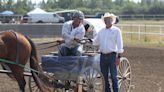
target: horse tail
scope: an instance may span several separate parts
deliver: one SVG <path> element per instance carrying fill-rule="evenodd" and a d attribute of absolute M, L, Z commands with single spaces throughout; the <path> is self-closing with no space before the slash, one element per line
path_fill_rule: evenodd
<path fill-rule="evenodd" d="M 25 36 L 29 42 L 31 46 L 31 50 L 30 61 L 30 66 L 33 70 L 34 69 L 38 70 L 36 65 L 39 64 L 37 56 L 37 51 L 34 43 L 29 37 Z"/>
<path fill-rule="evenodd" d="M 38 75 L 40 75 L 37 73 L 40 73 L 41 76 L 42 70 L 39 64 L 39 62 L 37 57 L 37 53 L 36 48 L 34 43 L 30 38 L 26 36 L 27 39 L 31 45 L 32 50 L 31 48 L 30 64 L 30 67 L 35 70 L 36 70 L 36 71 L 31 71 L 32 76 L 36 84 L 40 90 L 42 92 L 47 92 L 48 89 L 47 88 L 39 77 Z M 35 72 L 37 71 L 38 71 L 39 72 Z"/>

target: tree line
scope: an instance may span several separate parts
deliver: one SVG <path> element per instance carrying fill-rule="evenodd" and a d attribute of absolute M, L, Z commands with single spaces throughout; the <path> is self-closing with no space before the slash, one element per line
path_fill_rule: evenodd
<path fill-rule="evenodd" d="M 156 15 L 164 14 L 164 1 L 162 0 L 140 0 L 142 1 L 137 3 L 131 0 L 42 0 L 40 3 L 36 4 L 31 2 L 33 1 L 29 0 L 0 0 L 0 12 L 7 10 L 10 10 L 16 13 L 17 14 L 25 14 L 36 7 L 39 7 L 47 11 L 53 11 L 69 9 L 77 9 L 82 11 L 86 14 L 94 14 L 97 12 L 111 12 L 117 14 L 129 15 L 132 14 L 158 14 Z"/>

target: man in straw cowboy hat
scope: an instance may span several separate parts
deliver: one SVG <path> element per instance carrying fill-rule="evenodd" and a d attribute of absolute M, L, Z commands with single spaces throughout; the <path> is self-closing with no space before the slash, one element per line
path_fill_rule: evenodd
<path fill-rule="evenodd" d="M 121 30 L 117 27 L 112 24 L 114 24 L 116 20 L 116 16 L 113 14 L 109 13 L 105 13 L 103 17 L 102 18 L 106 26 L 105 28 L 102 28 L 94 39 L 93 41 L 93 45 L 97 45 L 98 46 L 101 53 L 100 58 L 100 65 L 101 71 L 104 77 L 105 81 L 105 92 L 111 92 L 111 90 L 110 85 L 108 79 L 109 73 L 110 71 L 112 81 L 113 91 L 114 92 L 118 92 L 118 88 L 117 71 L 117 67 L 118 61 L 120 57 L 120 54 L 123 53 L 123 43 Z"/>

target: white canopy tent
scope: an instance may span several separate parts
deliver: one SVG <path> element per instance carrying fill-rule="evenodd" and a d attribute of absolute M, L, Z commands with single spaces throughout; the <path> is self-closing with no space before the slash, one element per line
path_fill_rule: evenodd
<path fill-rule="evenodd" d="M 39 8 L 35 8 L 35 9 L 27 13 L 27 15 L 34 14 L 40 14 L 47 13 L 47 12 Z"/>

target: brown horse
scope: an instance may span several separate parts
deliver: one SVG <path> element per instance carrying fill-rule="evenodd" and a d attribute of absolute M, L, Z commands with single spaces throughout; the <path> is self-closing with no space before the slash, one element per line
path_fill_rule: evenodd
<path fill-rule="evenodd" d="M 8 32 L 1 32 L 0 35 L 0 58 L 3 59 L 13 62 L 17 63 L 18 64 L 25 65 L 30 59 L 30 65 L 32 69 L 38 70 L 36 65 L 38 65 L 38 60 L 35 46 L 33 42 L 27 37 L 19 33 L 11 31 L 6 31 Z M 20 92 L 25 92 L 25 86 L 26 84 L 23 73 L 24 73 L 24 68 L 13 64 L 2 63 L 9 67 L 12 72 L 13 76 L 16 80 L 19 86 L 20 90 Z M 37 73 L 32 71 L 32 75 L 38 86 L 39 82 L 36 74 L 39 74 Z M 40 86 L 41 91 L 44 91 L 43 87 Z"/>

